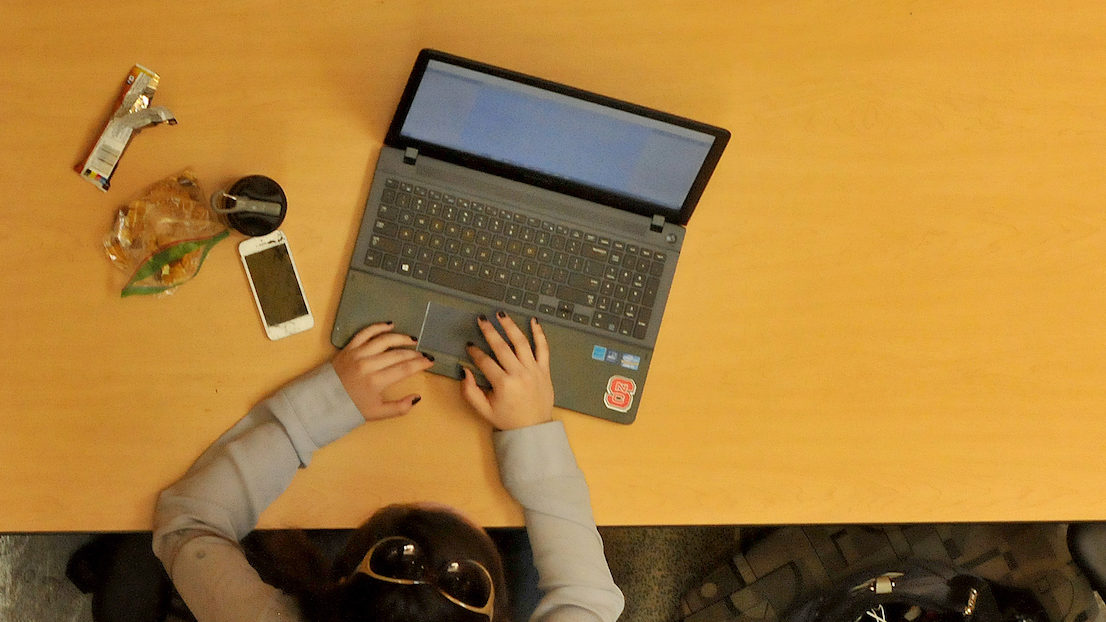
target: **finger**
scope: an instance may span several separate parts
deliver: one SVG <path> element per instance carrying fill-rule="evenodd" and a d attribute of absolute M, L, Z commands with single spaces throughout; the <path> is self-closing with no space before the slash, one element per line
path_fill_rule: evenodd
<path fill-rule="evenodd" d="M 373 373 L 410 360 L 425 359 L 432 362 L 433 358 L 423 353 L 408 349 L 397 349 L 386 351 L 377 355 L 362 357 L 359 363 L 362 373 Z"/>
<path fill-rule="evenodd" d="M 528 338 L 509 315 L 500 310 L 497 314 L 500 324 L 513 346 L 514 352 L 517 358 L 523 363 L 534 361 L 534 355 Z"/>
<path fill-rule="evenodd" d="M 414 337 L 401 333 L 386 332 L 377 335 L 357 348 L 356 353 L 359 358 L 375 356 L 395 348 L 408 348 L 415 345 L 416 342 Z"/>
<path fill-rule="evenodd" d="M 499 364 L 504 370 L 509 371 L 517 366 L 518 360 L 515 354 L 499 332 L 491 322 L 484 316 L 480 316 L 477 321 L 479 327 Z"/>
<path fill-rule="evenodd" d="M 549 370 L 550 352 L 548 341 L 543 327 L 536 318 L 531 318 L 531 331 L 533 336 L 535 349 L 534 356 L 537 363 L 545 370 Z"/>
<path fill-rule="evenodd" d="M 421 401 L 421 397 L 416 394 L 410 394 L 398 400 L 383 402 L 375 409 L 373 419 L 375 420 L 399 417 L 406 414 L 412 409 L 414 405 Z"/>
<path fill-rule="evenodd" d="M 349 349 L 355 349 L 379 335 L 392 330 L 394 326 L 394 322 L 388 322 L 374 323 L 360 330 L 354 335 L 346 346 Z"/>
<path fill-rule="evenodd" d="M 474 374 L 469 369 L 462 367 L 464 375 L 461 384 L 461 390 L 462 396 L 473 409 L 485 419 L 489 419 L 492 413 L 492 407 L 485 392 L 477 385 Z"/>
<path fill-rule="evenodd" d="M 414 358 L 394 364 L 388 367 L 375 372 L 373 380 L 378 387 L 385 388 L 403 381 L 433 366 L 433 362 L 427 358 L 420 355 Z"/>
<path fill-rule="evenodd" d="M 491 357 L 481 349 L 473 344 L 469 343 L 466 348 L 466 350 L 476 366 L 494 386 L 502 377 L 506 372 L 497 361 Z"/>

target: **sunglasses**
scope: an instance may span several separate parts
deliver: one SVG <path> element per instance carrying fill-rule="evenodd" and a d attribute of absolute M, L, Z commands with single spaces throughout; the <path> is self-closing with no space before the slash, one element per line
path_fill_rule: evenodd
<path fill-rule="evenodd" d="M 430 568 L 427 558 L 421 547 L 411 539 L 400 536 L 382 538 L 370 548 L 355 571 L 379 580 L 400 585 L 431 585 L 451 602 L 467 610 L 484 615 L 491 621 L 494 601 L 494 585 L 489 571 L 480 563 L 470 559 L 447 562 L 439 568 Z"/>

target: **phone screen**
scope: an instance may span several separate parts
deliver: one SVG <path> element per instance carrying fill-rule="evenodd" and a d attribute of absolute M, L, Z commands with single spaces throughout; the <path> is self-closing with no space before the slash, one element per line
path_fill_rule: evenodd
<path fill-rule="evenodd" d="M 245 255 L 245 259 L 265 321 L 270 326 L 276 326 L 309 313 L 293 267 L 287 244 L 280 244 L 256 253 Z"/>

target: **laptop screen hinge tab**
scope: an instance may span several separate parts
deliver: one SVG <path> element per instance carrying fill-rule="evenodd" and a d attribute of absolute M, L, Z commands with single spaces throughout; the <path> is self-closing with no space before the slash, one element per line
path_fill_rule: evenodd
<path fill-rule="evenodd" d="M 666 222 L 664 216 L 658 214 L 653 216 L 652 221 L 650 227 L 651 231 L 656 232 L 662 232 L 664 228 Z"/>
<path fill-rule="evenodd" d="M 418 155 L 418 149 L 413 147 L 407 147 L 404 154 L 403 159 L 404 163 L 410 165 L 415 165 Z"/>

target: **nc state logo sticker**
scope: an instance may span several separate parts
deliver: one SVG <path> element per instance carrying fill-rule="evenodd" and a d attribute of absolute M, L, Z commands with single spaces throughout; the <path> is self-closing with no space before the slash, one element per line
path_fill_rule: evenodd
<path fill-rule="evenodd" d="M 604 399 L 604 404 L 608 409 L 623 413 L 628 412 L 632 406 L 634 397 L 637 389 L 636 383 L 631 379 L 621 376 L 616 375 L 609 378 Z"/>

